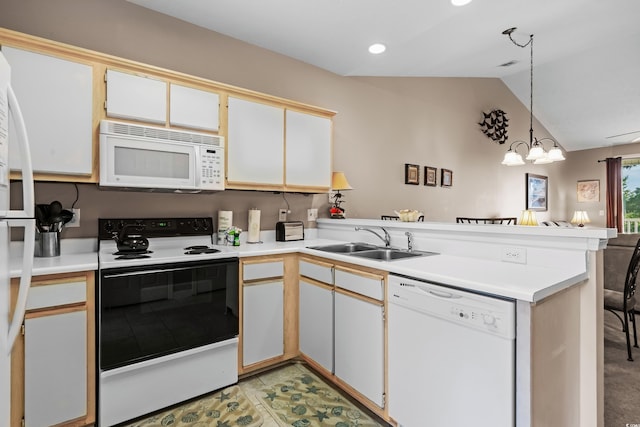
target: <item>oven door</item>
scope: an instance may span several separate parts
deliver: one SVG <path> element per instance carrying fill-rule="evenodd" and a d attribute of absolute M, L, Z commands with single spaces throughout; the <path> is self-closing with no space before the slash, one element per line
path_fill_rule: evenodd
<path fill-rule="evenodd" d="M 104 371 L 158 357 L 222 341 L 238 335 L 238 258 L 223 258 L 225 259 L 100 270 L 98 312 L 99 350 L 100 370 Z"/>

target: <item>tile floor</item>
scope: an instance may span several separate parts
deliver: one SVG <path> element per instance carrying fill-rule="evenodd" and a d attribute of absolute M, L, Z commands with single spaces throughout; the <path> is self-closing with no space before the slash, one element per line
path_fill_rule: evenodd
<path fill-rule="evenodd" d="M 260 412 L 264 420 L 262 427 L 281 427 L 269 412 L 265 409 L 260 400 L 256 397 L 263 389 L 278 383 L 282 382 L 288 378 L 309 372 L 315 373 L 307 368 L 304 363 L 293 363 L 279 368 L 274 369 L 255 376 L 252 376 L 242 380 L 238 384 L 245 394 Z M 387 427 L 390 425 L 378 419 L 381 427 Z M 377 419 L 375 415 L 368 413 L 373 419 Z M 340 391 L 341 394 L 345 395 L 345 392 Z M 328 384 L 330 382 L 324 381 Z"/>

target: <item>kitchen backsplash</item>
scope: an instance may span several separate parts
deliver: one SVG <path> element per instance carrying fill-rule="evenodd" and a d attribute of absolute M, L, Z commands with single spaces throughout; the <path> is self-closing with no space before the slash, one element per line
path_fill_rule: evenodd
<path fill-rule="evenodd" d="M 222 210 L 233 210 L 233 225 L 246 231 L 248 227 L 248 214 L 250 209 L 255 208 L 261 210 L 261 230 L 275 230 L 279 209 L 291 209 L 286 219 L 303 221 L 306 228 L 315 228 L 315 222 L 307 222 L 307 208 L 317 208 L 319 218 L 328 217 L 328 198 L 326 194 L 276 193 L 272 192 L 228 190 L 214 193 L 186 194 L 101 190 L 94 184 L 77 184 L 78 192 L 78 199 L 74 207 L 80 209 L 80 228 L 67 228 L 62 231 L 61 238 L 97 237 L 98 218 L 137 217 L 149 217 L 209 216 L 214 218 L 214 224 L 217 224 L 217 211 Z M 37 182 L 35 186 L 36 203 L 48 203 L 58 199 L 66 210 L 71 208 L 76 198 L 76 186 L 72 183 Z M 11 186 L 11 207 L 17 208 L 22 206 L 21 182 L 13 182 Z M 21 234 L 12 232 L 12 240 L 22 240 Z"/>

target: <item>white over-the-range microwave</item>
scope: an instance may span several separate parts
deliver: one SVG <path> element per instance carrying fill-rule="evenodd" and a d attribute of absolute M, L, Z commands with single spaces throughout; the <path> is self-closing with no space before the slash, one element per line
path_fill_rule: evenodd
<path fill-rule="evenodd" d="M 216 135 L 112 121 L 102 120 L 100 126 L 100 175 L 99 186 L 107 188 L 125 188 L 145 190 L 184 192 L 217 191 L 224 190 L 224 138 Z"/>

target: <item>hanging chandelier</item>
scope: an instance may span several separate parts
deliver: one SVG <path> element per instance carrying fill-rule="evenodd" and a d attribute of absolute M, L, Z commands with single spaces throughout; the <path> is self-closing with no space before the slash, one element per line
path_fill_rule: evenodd
<path fill-rule="evenodd" d="M 527 153 L 526 160 L 532 161 L 535 164 L 545 164 L 565 160 L 564 156 L 556 141 L 550 138 L 535 138 L 533 132 L 533 44 L 534 34 L 529 35 L 529 41 L 525 44 L 520 44 L 512 38 L 512 34 L 516 29 L 516 27 L 504 30 L 502 34 L 507 35 L 513 44 L 521 48 L 530 47 L 530 118 L 529 143 L 520 140 L 512 142 L 501 164 L 509 166 L 516 166 L 525 164 L 521 154 L 517 152 L 518 147 L 522 146 L 526 147 Z M 553 142 L 552 148 L 547 152 L 542 144 L 547 141 Z"/>

